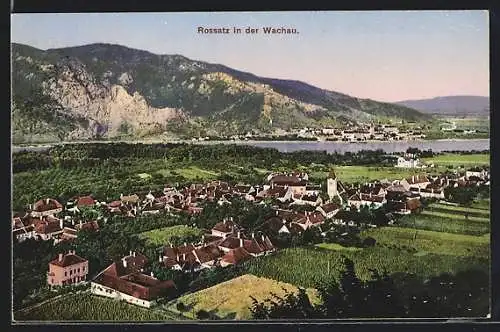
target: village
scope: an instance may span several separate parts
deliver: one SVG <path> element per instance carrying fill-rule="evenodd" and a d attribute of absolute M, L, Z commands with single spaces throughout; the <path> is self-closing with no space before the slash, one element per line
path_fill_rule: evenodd
<path fill-rule="evenodd" d="M 73 250 L 61 253 L 48 264 L 47 285 L 54 287 L 90 283 L 91 294 L 122 300 L 147 308 L 155 306 L 157 300 L 175 290 L 176 286 L 173 280 L 159 280 L 146 267 L 148 262 L 154 259 L 166 269 L 187 272 L 236 265 L 260 256 L 272 255 L 280 249 L 272 240 L 278 234 L 301 234 L 310 229 L 317 229 L 324 237 L 337 226 L 360 227 L 360 220 L 354 220 L 349 212 L 364 209 L 374 210 L 383 209 L 385 218 L 381 223 L 366 221 L 364 227 L 378 227 L 394 223 L 398 216 L 414 213 L 423 207 L 422 200 L 433 199 L 445 202 L 445 189 L 489 185 L 490 174 L 488 168 L 475 167 L 461 172 L 456 171 L 438 175 L 421 173 L 400 180 L 390 181 L 386 179 L 354 185 L 343 183 L 332 168 L 325 183 L 312 183 L 307 172 L 270 173 L 261 184 L 232 184 L 222 181 L 212 181 L 205 183 L 193 183 L 189 186 L 180 188 L 167 185 L 161 192 L 129 193 L 109 202 L 98 201 L 91 195 L 80 196 L 63 203 L 51 198 L 43 198 L 27 207 L 26 211 L 13 213 L 12 232 L 14 241 L 22 242 L 28 239 L 51 241 L 55 244 L 72 241 L 78 237 L 79 231 L 97 232 L 110 216 L 118 215 L 133 219 L 143 215 L 179 214 L 196 215 L 202 213 L 204 202 L 216 202 L 220 207 L 237 198 L 256 204 L 271 206 L 272 211 L 263 224 L 250 232 L 233 220 L 235 216 L 226 216 L 210 229 L 206 229 L 198 241 L 175 246 L 171 243 L 164 243 L 162 253 L 157 257 L 148 257 L 132 248 L 127 255 L 116 261 L 94 276 L 89 276 L 89 261 Z M 88 218 L 82 211 L 91 208 L 104 212 L 95 218 Z M 405 164 L 399 159 L 399 167 L 415 167 L 415 161 Z"/>

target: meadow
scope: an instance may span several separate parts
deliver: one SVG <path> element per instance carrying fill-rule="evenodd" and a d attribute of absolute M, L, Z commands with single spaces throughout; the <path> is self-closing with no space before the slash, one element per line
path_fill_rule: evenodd
<path fill-rule="evenodd" d="M 251 319 L 251 314 L 249 308 L 252 304 L 251 296 L 260 302 L 267 298 L 271 297 L 271 293 L 281 296 L 285 295 L 284 289 L 290 292 L 296 292 L 298 288 L 294 285 L 256 276 L 247 274 L 194 293 L 185 295 L 173 301 L 167 305 L 168 311 L 177 312 L 177 304 L 181 302 L 185 305 L 187 309 L 183 314 L 187 317 L 196 318 L 196 313 L 202 309 L 222 319 Z M 307 293 L 312 303 L 317 303 L 319 299 L 314 289 L 306 289 Z"/>
<path fill-rule="evenodd" d="M 155 229 L 145 232 L 139 234 L 139 238 L 146 240 L 146 244 L 154 246 L 162 246 L 171 243 L 174 245 L 179 245 L 184 242 L 198 241 L 202 235 L 203 231 L 197 228 L 184 225 L 178 225 L 174 226 L 168 227 L 163 228 Z"/>
<path fill-rule="evenodd" d="M 163 310 L 147 309 L 123 302 L 96 296 L 89 293 L 77 293 L 59 298 L 52 299 L 27 309 L 14 312 L 14 320 L 19 321 L 50 321 L 54 322 L 63 321 L 92 321 L 96 322 L 111 321 L 153 321 L 176 320 L 180 318 L 173 313 Z"/>
<path fill-rule="evenodd" d="M 315 247 L 311 248 L 300 247 L 284 249 L 273 255 L 256 258 L 248 262 L 246 266 L 248 272 L 255 275 L 289 283 L 303 287 L 315 287 L 316 283 L 331 279 L 331 277 L 338 278 L 342 269 L 342 255 L 354 261 L 358 277 L 363 280 L 368 280 L 371 276 L 370 269 L 376 269 L 381 272 L 386 271 L 391 274 L 401 272 L 413 273 L 421 279 L 447 272 L 453 273 L 475 267 L 487 271 L 489 270 L 489 259 L 475 256 L 459 257 L 461 256 L 435 254 L 430 252 L 423 255 L 415 255 L 415 251 L 402 245 L 392 248 L 377 246 L 364 249 L 360 251 L 344 250 L 332 250 Z"/>
<path fill-rule="evenodd" d="M 427 163 L 432 163 L 439 166 L 458 166 L 463 165 L 466 167 L 481 166 L 490 164 L 490 154 L 457 154 L 446 153 L 427 158 L 423 158 L 422 160 Z"/>

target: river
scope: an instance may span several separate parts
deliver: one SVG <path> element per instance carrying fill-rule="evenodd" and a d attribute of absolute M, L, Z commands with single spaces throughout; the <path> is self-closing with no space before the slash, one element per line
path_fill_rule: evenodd
<path fill-rule="evenodd" d="M 282 152 L 290 152 L 306 150 L 326 151 L 329 153 L 334 153 L 357 152 L 361 150 L 374 150 L 381 149 L 387 153 L 404 152 L 410 147 L 422 150 L 431 150 L 435 152 L 452 151 L 490 150 L 490 139 L 484 139 L 458 140 L 449 139 L 447 140 L 392 141 L 373 141 L 362 143 L 353 142 L 311 141 L 216 141 L 186 142 L 184 143 L 201 144 L 232 144 L 247 145 L 266 148 L 275 148 Z M 43 151 L 48 149 L 55 144 L 43 144 L 45 145 L 22 146 L 13 146 L 11 151 L 16 152 L 25 150 L 30 151 Z M 148 142 L 151 143 L 162 143 L 160 142 Z M 173 143 L 183 143 L 181 142 L 170 142 Z"/>

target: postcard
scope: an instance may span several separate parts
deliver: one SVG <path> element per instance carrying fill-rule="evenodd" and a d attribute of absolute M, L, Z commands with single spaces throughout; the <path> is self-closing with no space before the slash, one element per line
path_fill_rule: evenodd
<path fill-rule="evenodd" d="M 14 323 L 116 322 L 245 321 L 367 319 L 441 319 L 488 318 L 490 314 L 490 186 L 489 26 L 487 11 L 463 10 L 459 11 L 360 11 L 107 13 L 12 14 L 11 42 L 12 80 L 11 136 L 12 146 L 12 318 Z"/>

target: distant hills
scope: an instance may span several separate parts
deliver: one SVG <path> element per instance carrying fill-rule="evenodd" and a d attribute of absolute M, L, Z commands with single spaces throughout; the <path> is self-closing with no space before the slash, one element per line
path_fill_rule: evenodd
<path fill-rule="evenodd" d="M 481 96 L 469 96 L 463 95 L 461 96 L 445 96 L 428 99 L 412 100 L 401 101 L 396 103 L 397 104 L 415 109 L 428 114 L 453 115 L 489 115 L 490 111 L 489 97 Z"/>
<path fill-rule="evenodd" d="M 157 55 L 149 52 L 111 44 L 96 44 L 56 49 L 43 50 L 20 44 L 12 44 L 12 85 L 13 89 L 12 116 L 14 141 L 54 140 L 69 140 L 87 138 L 109 138 L 127 135 L 131 137 L 141 137 L 160 134 L 166 131 L 188 136 L 245 133 L 249 131 L 268 133 L 305 126 L 313 127 L 370 121 L 387 120 L 430 121 L 432 117 L 409 107 L 359 98 L 318 88 L 300 81 L 265 78 L 233 69 L 223 65 L 192 60 L 180 55 Z"/>

